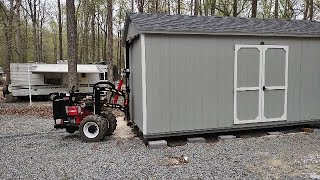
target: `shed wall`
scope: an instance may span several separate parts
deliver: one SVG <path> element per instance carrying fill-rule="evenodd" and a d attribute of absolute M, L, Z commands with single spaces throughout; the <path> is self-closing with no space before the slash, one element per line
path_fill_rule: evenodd
<path fill-rule="evenodd" d="M 146 37 L 146 74 L 147 96 L 147 117 L 148 121 L 147 126 L 147 135 L 161 134 L 177 132 L 198 131 L 216 129 L 250 127 L 254 127 L 263 126 L 271 124 L 281 124 L 320 119 L 320 93 L 318 92 L 320 88 L 320 61 L 318 57 L 320 56 L 320 39 L 296 38 L 249 37 L 223 36 L 179 35 L 154 35 L 148 34 Z M 263 123 L 234 125 L 233 109 L 234 51 L 235 44 L 246 44 L 257 45 L 261 42 L 272 45 L 282 45 L 289 46 L 288 98 L 288 106 L 287 121 L 271 123 Z"/>
<path fill-rule="evenodd" d="M 140 38 L 136 40 L 130 45 L 130 55 L 129 59 L 130 61 L 129 65 L 130 71 L 130 82 L 129 86 L 131 87 L 130 97 L 130 101 L 131 113 L 132 119 L 141 130 L 143 129 L 142 107 L 142 76 L 141 55 L 141 42 Z"/>

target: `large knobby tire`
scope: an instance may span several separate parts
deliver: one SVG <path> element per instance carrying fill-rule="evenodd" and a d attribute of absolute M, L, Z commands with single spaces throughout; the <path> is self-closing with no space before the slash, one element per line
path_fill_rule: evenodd
<path fill-rule="evenodd" d="M 97 115 L 89 115 L 81 121 L 79 130 L 81 138 L 86 142 L 96 142 L 102 140 L 104 137 L 109 128 L 109 124 L 107 120 L 101 116 Z"/>
<path fill-rule="evenodd" d="M 115 130 L 117 125 L 117 121 L 115 116 L 110 112 L 105 112 L 100 115 L 105 118 L 109 123 L 109 128 L 105 135 L 106 136 L 108 136 L 112 134 Z"/>

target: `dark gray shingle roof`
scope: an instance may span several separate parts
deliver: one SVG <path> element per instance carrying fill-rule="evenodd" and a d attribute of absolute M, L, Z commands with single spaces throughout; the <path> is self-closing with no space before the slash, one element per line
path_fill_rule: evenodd
<path fill-rule="evenodd" d="M 247 18 L 231 17 L 197 16 L 178 15 L 156 14 L 146 14 L 142 13 L 140 14 L 128 14 L 129 18 L 133 24 L 137 27 L 139 32 L 160 33 L 185 33 L 208 34 L 220 34 L 259 35 L 292 36 L 305 36 L 320 37 L 320 22 L 312 22 L 304 20 L 291 20 L 291 21 L 276 19 L 263 19 Z"/>

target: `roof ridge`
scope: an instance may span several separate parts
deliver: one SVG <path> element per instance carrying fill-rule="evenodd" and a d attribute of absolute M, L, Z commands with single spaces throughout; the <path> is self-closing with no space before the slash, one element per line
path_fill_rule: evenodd
<path fill-rule="evenodd" d="M 221 34 L 225 33 L 232 35 L 232 34 L 251 35 L 268 34 L 272 35 L 291 36 L 315 36 L 320 37 L 320 22 L 315 21 L 299 20 L 270 19 L 251 18 L 241 17 L 219 16 L 201 16 L 179 15 L 174 15 L 158 13 L 128 13 L 129 18 L 137 28 L 139 32 L 175 33 Z"/>
<path fill-rule="evenodd" d="M 205 16 L 195 15 L 179 14 L 175 14 L 157 13 L 148 13 L 142 12 L 144 13 L 127 13 L 130 15 L 157 15 L 166 16 L 177 17 L 175 16 L 186 17 L 203 18 L 221 18 L 232 19 L 230 18 L 239 19 L 243 19 L 260 20 L 264 20 L 285 21 L 300 21 L 310 23 L 316 22 L 314 23 L 320 23 L 320 22 L 315 20 L 309 21 L 311 20 L 295 19 L 290 19 L 272 18 L 254 18 L 246 17 L 236 16 L 238 17 L 230 16 L 216 16 L 218 15 L 212 16 Z"/>

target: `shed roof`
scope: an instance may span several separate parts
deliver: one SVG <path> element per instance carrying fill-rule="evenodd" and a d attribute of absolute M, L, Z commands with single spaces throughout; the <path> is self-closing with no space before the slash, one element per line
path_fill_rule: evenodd
<path fill-rule="evenodd" d="M 233 17 L 202 16 L 175 15 L 161 14 L 148 14 L 144 13 L 136 14 L 132 13 L 127 16 L 126 31 L 127 31 L 130 22 L 136 27 L 139 33 L 143 33 L 188 34 L 203 34 L 226 35 L 243 35 L 266 36 L 280 36 L 303 37 L 320 37 L 320 24 L 319 22 L 303 20 L 292 20 L 270 19 L 247 18 Z"/>
<path fill-rule="evenodd" d="M 68 64 L 36 64 L 35 66 L 34 64 L 31 70 L 32 73 L 68 73 Z M 104 73 L 102 69 L 96 65 L 78 64 L 77 67 L 77 72 L 80 73 Z"/>

